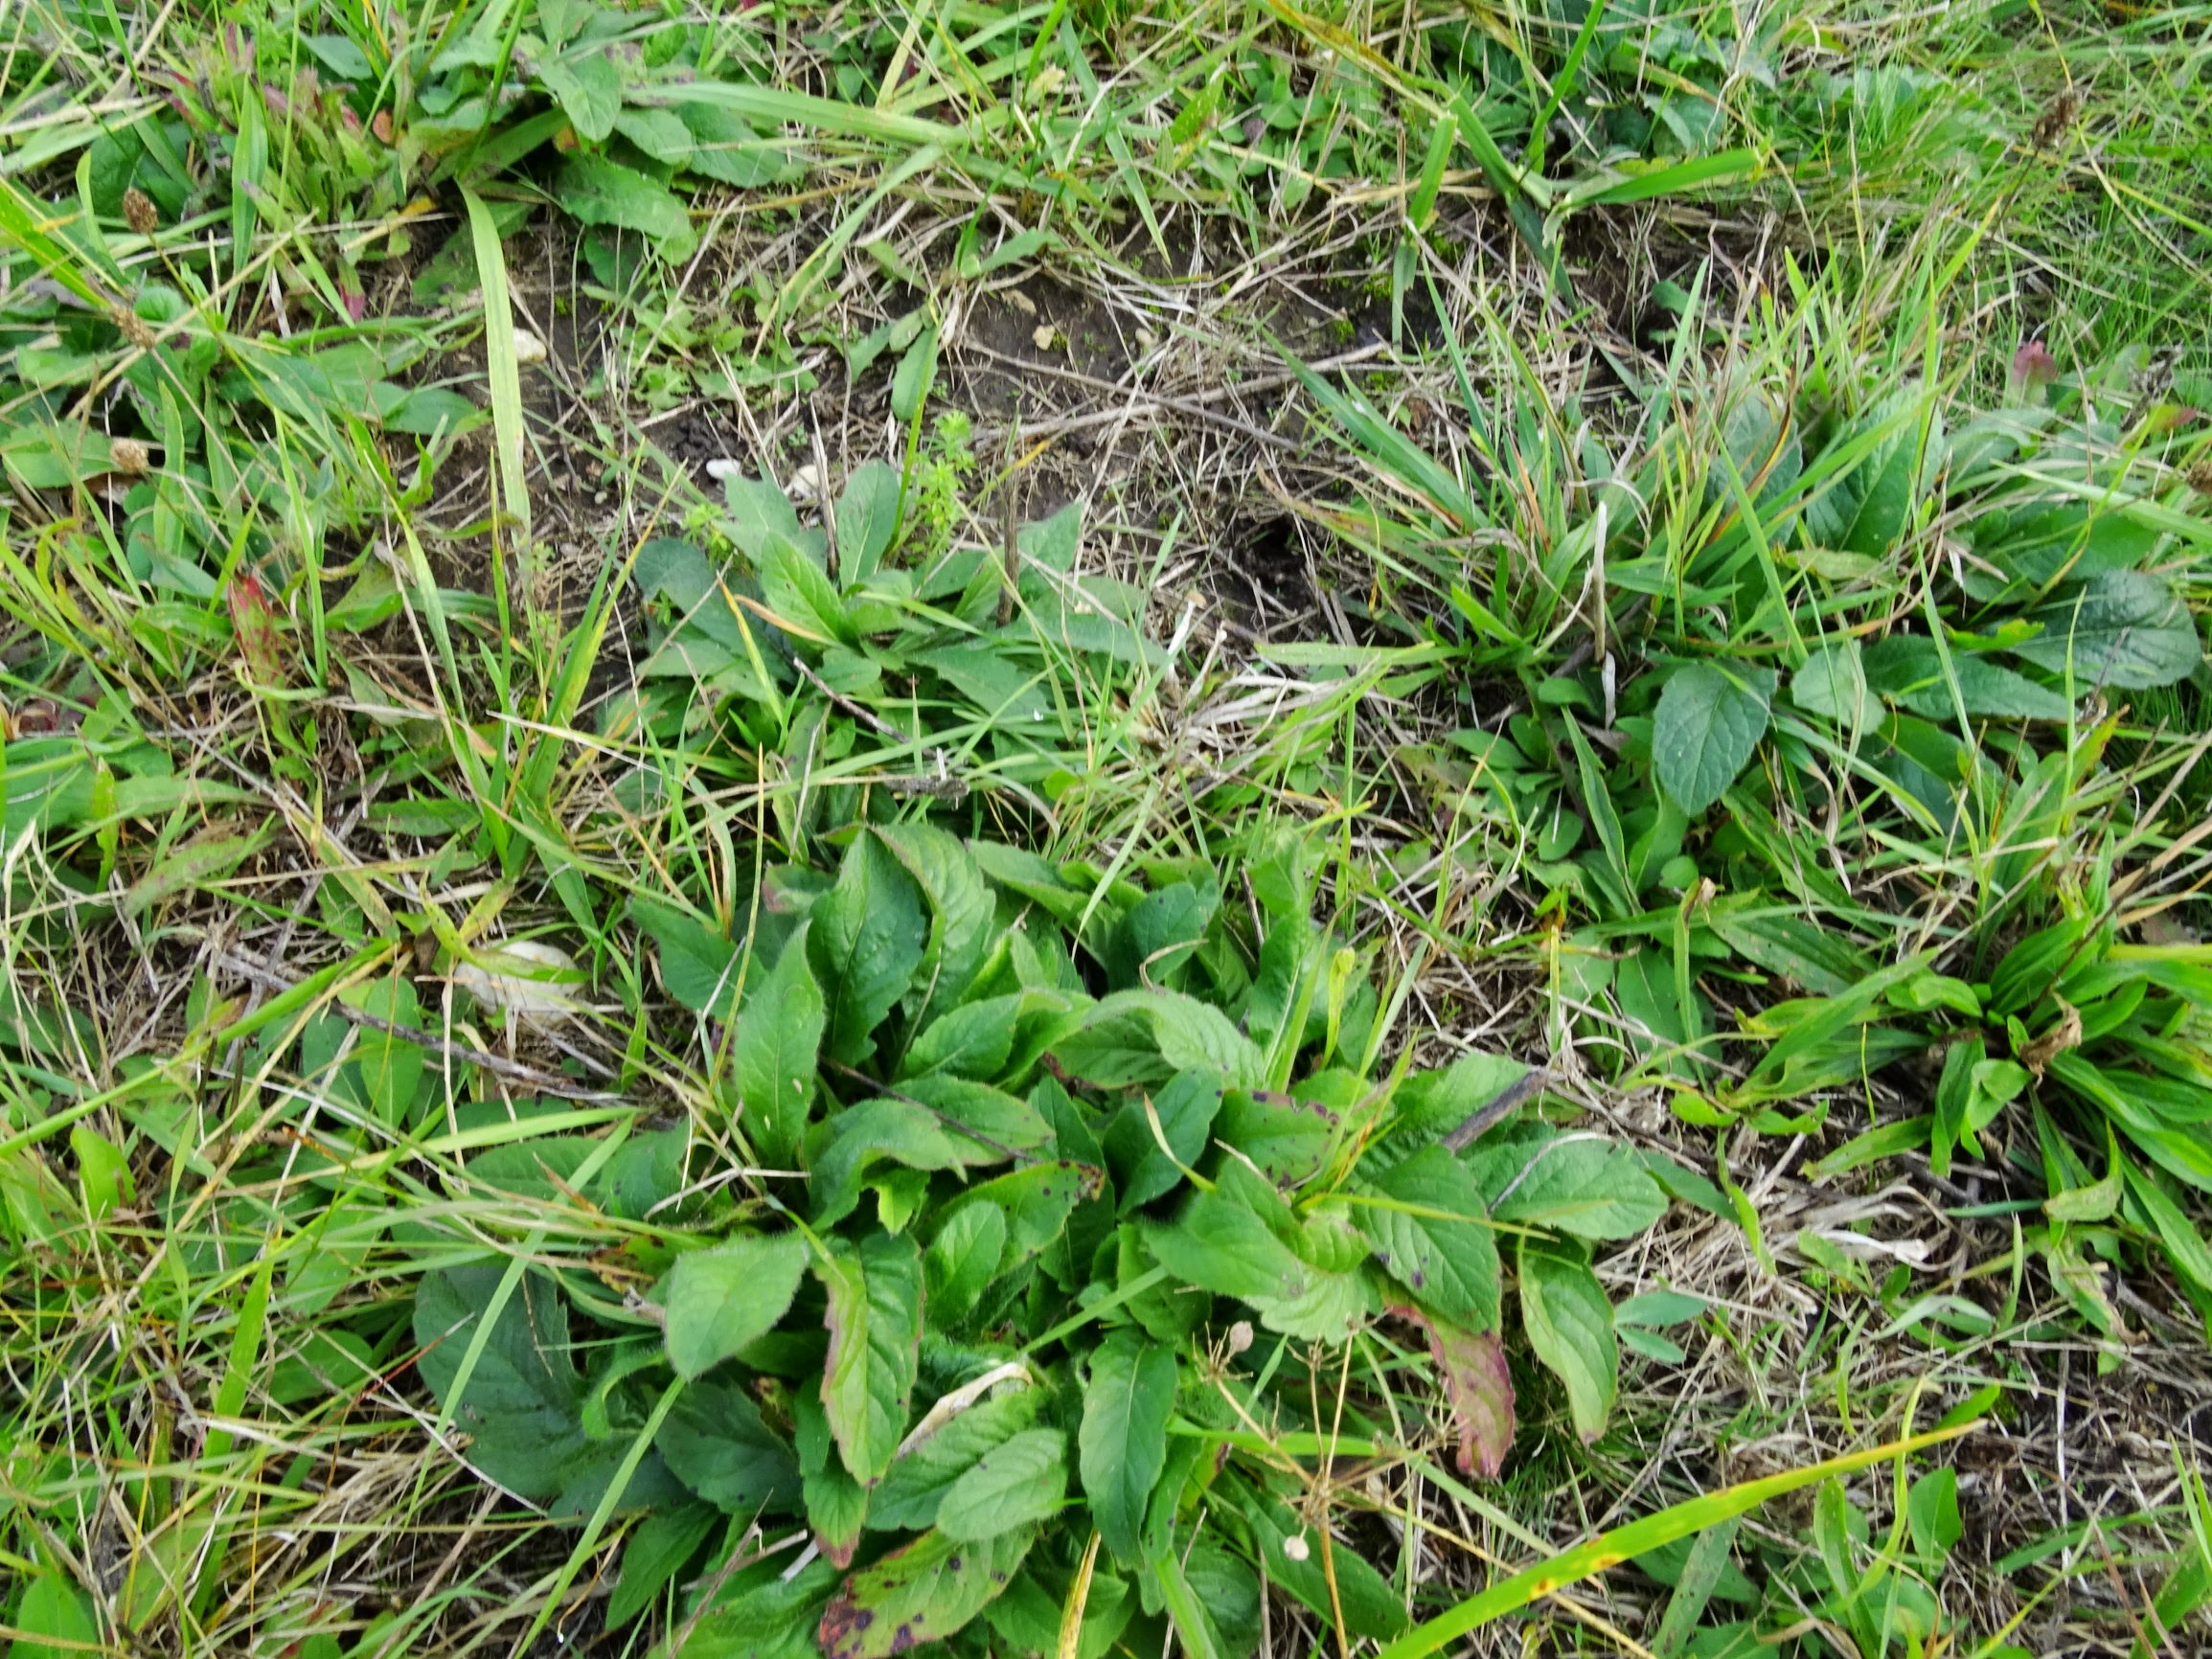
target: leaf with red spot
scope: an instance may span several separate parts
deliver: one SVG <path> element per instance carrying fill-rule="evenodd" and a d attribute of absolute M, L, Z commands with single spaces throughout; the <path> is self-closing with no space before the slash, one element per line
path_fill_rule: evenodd
<path fill-rule="evenodd" d="M 1003 1592 L 1038 1535 L 1032 1527 L 973 1542 L 958 1542 L 934 1530 L 866 1569 L 850 1576 L 824 1612 L 817 1637 L 826 1659 L 886 1659 L 955 1634 Z"/>
<path fill-rule="evenodd" d="M 251 570 L 241 569 L 226 584 L 226 596 L 239 650 L 253 677 L 263 684 L 279 684 L 285 679 L 283 650 L 278 631 L 278 614 L 261 580 Z"/>
<path fill-rule="evenodd" d="M 2055 358 L 2041 338 L 2022 343 L 2016 351 L 2009 378 L 2011 391 L 2016 398 L 2027 393 L 2038 393 L 2060 378 L 2061 370 Z"/>
<path fill-rule="evenodd" d="M 1496 1477 L 1513 1442 L 1516 1423 L 1514 1392 L 1500 1336 L 1496 1331 L 1474 1331 L 1411 1307 L 1398 1307 L 1392 1311 L 1424 1327 L 1461 1441 L 1454 1462 L 1462 1472 L 1490 1480 Z"/>

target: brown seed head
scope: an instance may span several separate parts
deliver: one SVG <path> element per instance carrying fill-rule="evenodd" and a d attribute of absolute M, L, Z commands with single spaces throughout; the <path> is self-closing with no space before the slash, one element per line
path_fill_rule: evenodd
<path fill-rule="evenodd" d="M 128 342 L 139 350 L 152 350 L 157 343 L 157 334 L 151 326 L 126 305 L 118 305 L 112 311 L 112 320 Z"/>

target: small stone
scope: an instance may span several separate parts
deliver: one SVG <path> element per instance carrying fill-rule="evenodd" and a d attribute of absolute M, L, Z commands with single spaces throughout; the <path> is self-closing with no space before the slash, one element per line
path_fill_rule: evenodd
<path fill-rule="evenodd" d="M 513 330 L 514 355 L 518 365 L 540 363 L 547 359 L 548 351 L 544 342 L 533 332 L 517 326 Z"/>
<path fill-rule="evenodd" d="M 1032 339 L 1038 351 L 1050 351 L 1053 347 L 1056 337 L 1056 330 L 1049 324 L 1040 324 L 1033 330 Z"/>

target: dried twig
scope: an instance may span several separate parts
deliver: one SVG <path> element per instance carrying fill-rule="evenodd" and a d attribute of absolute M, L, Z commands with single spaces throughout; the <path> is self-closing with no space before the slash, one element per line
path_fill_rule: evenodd
<path fill-rule="evenodd" d="M 1467 1148 L 1516 1108 L 1536 1095 L 1549 1079 L 1548 1069 L 1536 1066 L 1498 1092 L 1443 1138 L 1441 1144 L 1454 1154 Z"/>
<path fill-rule="evenodd" d="M 582 1088 L 566 1079 L 466 1044 L 456 1043 L 415 1027 L 385 1020 L 333 998 L 326 1006 L 327 1010 L 349 1022 L 406 1041 L 556 1097 L 594 1103 L 620 1102 L 623 1095 Z M 301 984 L 254 961 L 232 952 L 217 952 L 214 959 L 220 966 L 282 994 Z"/>

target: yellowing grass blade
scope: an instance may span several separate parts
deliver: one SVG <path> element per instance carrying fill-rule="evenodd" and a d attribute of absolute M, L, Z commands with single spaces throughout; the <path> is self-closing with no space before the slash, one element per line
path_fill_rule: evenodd
<path fill-rule="evenodd" d="M 1770 1499 L 1836 1476 L 1848 1474 L 1954 1438 L 1975 1426 L 1973 1421 L 1929 1432 L 1785 1473 L 1742 1484 L 1676 1505 L 1589 1540 L 1517 1573 L 1412 1629 L 1383 1648 L 1377 1659 L 1423 1659 L 1484 1625 L 1515 1611 L 1562 1587 L 1753 1509 Z"/>

